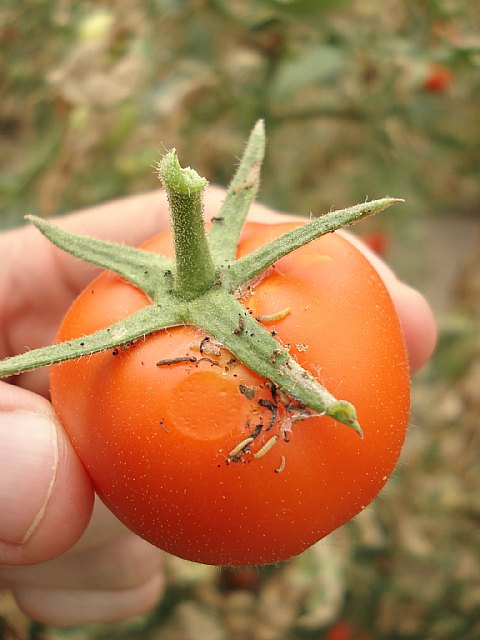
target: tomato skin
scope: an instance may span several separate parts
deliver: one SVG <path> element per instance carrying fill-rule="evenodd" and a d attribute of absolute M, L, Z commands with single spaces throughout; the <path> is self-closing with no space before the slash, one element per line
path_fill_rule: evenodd
<path fill-rule="evenodd" d="M 329 234 L 282 258 L 242 302 L 256 315 L 265 316 L 291 306 L 292 312 L 266 326 L 277 333 L 279 341 L 291 344 L 291 353 L 337 397 L 354 402 L 365 435 L 363 441 L 350 428 L 322 416 L 295 423 L 287 443 L 283 438 L 262 458 L 245 457 L 227 464 L 228 453 L 247 436 L 261 417 L 267 425 L 272 413 L 257 400 L 272 398 L 266 382 L 223 350 L 217 366 L 208 360 L 157 367 L 158 360 L 192 353 L 205 335 L 196 328 L 184 326 L 160 331 L 115 354 L 110 351 L 51 367 L 51 399 L 103 502 L 134 532 L 169 553 L 198 562 L 219 565 L 249 565 L 275 562 L 295 556 L 354 516 L 376 496 L 395 467 L 404 439 L 409 415 L 409 368 L 400 326 L 389 295 L 370 263 L 340 234 Z M 68 311 L 57 337 L 63 341 L 105 327 L 149 303 L 145 294 L 112 273 L 104 273 L 86 288 Z M 266 225 L 247 223 L 239 249 L 241 256 L 297 225 L 293 223 Z M 162 234 L 143 245 L 146 250 L 172 255 L 170 234 Z M 256 450 L 279 430 L 277 423 L 268 433 L 262 432 L 255 443 Z M 239 386 L 255 387 L 255 398 L 248 399 Z"/>

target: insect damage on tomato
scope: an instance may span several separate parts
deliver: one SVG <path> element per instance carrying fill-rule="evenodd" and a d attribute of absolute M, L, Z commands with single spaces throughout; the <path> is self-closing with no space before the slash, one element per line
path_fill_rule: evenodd
<path fill-rule="evenodd" d="M 270 391 L 270 398 L 260 397 L 256 402 L 258 409 L 251 412 L 256 414 L 256 420 L 249 416 L 244 428 L 248 435 L 233 447 L 226 457 L 226 463 L 251 462 L 264 457 L 274 446 L 281 439 L 286 443 L 290 442 L 293 424 L 304 419 L 308 416 L 313 417 L 304 406 L 284 396 L 275 385 L 267 382 L 265 385 L 261 385 L 260 392 L 265 388 Z M 239 390 L 249 401 L 253 400 L 257 392 L 255 388 L 240 384 Z M 274 469 L 275 473 L 280 473 L 285 469 L 286 461 L 286 456 L 282 454 L 280 466 Z M 260 408 L 266 409 L 270 414 L 260 413 Z M 252 421 L 256 423 L 252 429 Z M 278 432 L 271 435 L 272 430 Z"/>

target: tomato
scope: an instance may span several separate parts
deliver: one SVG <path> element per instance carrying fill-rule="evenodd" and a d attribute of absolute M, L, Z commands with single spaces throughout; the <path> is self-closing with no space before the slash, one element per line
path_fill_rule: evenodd
<path fill-rule="evenodd" d="M 452 83 L 453 77 L 452 70 L 441 64 L 431 64 L 423 86 L 424 90 L 430 93 L 442 93 L 446 91 Z"/>
<path fill-rule="evenodd" d="M 362 241 L 373 251 L 378 255 L 384 257 L 388 252 L 390 243 L 390 239 L 387 233 L 379 230 L 360 234 Z"/>
<path fill-rule="evenodd" d="M 364 433 L 363 440 L 351 429 L 326 417 L 313 417 L 290 424 L 283 400 L 273 387 L 221 348 L 208 343 L 199 328 L 180 326 L 163 330 L 125 347 L 52 366 L 51 373 L 52 401 L 102 500 L 132 531 L 169 553 L 198 562 L 219 565 L 256 565 L 284 560 L 298 554 L 357 514 L 376 496 L 394 469 L 404 440 L 409 414 L 409 368 L 399 322 L 386 288 L 368 261 L 340 234 L 328 234 L 280 259 L 253 288 L 244 290 L 242 302 L 284 344 L 290 344 L 292 354 L 336 396 L 354 402 Z M 145 294 L 116 275 L 106 271 L 84 290 L 67 313 L 57 338 L 64 341 L 103 328 L 150 303 Z M 243 256 L 293 227 L 296 223 L 269 225 L 247 223 L 238 251 Z M 236 456 L 229 455 L 259 423 L 265 426 L 255 442 L 256 452 L 276 434 L 278 441 L 261 457 L 246 452 Z M 173 256 L 169 233 L 151 239 L 143 249 Z M 160 360 L 195 356 L 197 361 L 157 365 Z"/>
<path fill-rule="evenodd" d="M 358 634 L 352 624 L 346 620 L 342 620 L 332 626 L 327 632 L 324 640 L 373 640 L 373 636 L 363 633 Z"/>

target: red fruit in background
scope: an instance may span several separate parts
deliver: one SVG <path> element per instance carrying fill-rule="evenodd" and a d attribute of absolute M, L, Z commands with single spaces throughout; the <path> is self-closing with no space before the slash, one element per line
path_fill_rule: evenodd
<path fill-rule="evenodd" d="M 446 91 L 451 84 L 453 78 L 453 74 L 452 70 L 444 65 L 436 63 L 432 63 L 430 66 L 423 85 L 424 90 L 430 93 L 441 93 Z"/>
<path fill-rule="evenodd" d="M 374 640 L 370 634 L 364 633 L 358 633 L 353 625 L 345 619 L 334 624 L 327 632 L 323 640 Z"/>
<path fill-rule="evenodd" d="M 374 231 L 370 232 L 367 232 L 360 234 L 360 237 L 365 244 L 373 251 L 379 256 L 383 257 L 387 254 L 390 244 L 390 240 L 389 236 L 386 232 L 382 231 Z"/>

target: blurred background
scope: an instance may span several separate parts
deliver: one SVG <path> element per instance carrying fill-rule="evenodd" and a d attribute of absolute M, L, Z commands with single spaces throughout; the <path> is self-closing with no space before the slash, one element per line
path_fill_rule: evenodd
<path fill-rule="evenodd" d="M 431 363 L 414 378 L 412 424 L 400 466 L 381 496 L 356 519 L 300 557 L 280 567 L 231 574 L 169 558 L 167 597 L 150 616 L 120 625 L 62 631 L 35 626 L 18 613 L 7 594 L 0 596 L 0 638 L 40 640 L 74 639 L 245 640 L 371 640 L 480 639 L 480 391 L 480 13 L 477 1 L 465 0 L 117 0 L 92 2 L 67 0 L 1 0 L 0 9 L 0 229 L 20 224 L 26 212 L 50 216 L 116 197 L 159 187 L 153 168 L 163 148 L 176 147 L 182 161 L 215 183 L 227 185 L 252 125 L 259 117 L 266 120 L 268 144 L 260 201 L 282 210 L 314 215 L 387 194 L 405 198 L 407 203 L 361 225 L 356 231 L 406 279 L 427 294 L 436 312 L 440 333 L 439 346 Z"/>

